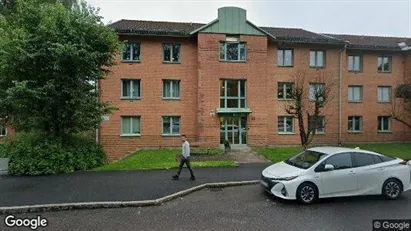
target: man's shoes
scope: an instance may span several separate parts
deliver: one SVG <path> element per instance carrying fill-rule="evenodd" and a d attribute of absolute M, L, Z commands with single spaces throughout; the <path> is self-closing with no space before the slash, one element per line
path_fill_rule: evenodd
<path fill-rule="evenodd" d="M 191 176 L 190 179 L 191 181 L 195 181 L 195 177 L 193 176 Z"/>
<path fill-rule="evenodd" d="M 178 180 L 179 178 L 179 176 L 177 175 L 173 175 L 172 178 L 174 180 Z"/>

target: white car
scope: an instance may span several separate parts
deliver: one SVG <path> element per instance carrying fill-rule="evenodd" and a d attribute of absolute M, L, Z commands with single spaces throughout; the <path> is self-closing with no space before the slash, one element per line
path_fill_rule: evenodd
<path fill-rule="evenodd" d="M 297 200 L 304 204 L 312 204 L 317 198 L 339 197 L 365 195 L 383 195 L 389 199 L 397 199 L 403 191 L 411 190 L 411 161 L 407 162 L 401 159 L 388 157 L 374 152 L 364 150 L 339 147 L 314 147 L 306 150 L 284 161 L 271 165 L 262 171 L 261 180 L 261 184 L 267 192 L 277 197 L 289 200 Z"/>

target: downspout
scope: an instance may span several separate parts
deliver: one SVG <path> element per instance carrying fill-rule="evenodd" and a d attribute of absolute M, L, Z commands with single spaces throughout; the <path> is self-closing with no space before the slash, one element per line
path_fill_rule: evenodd
<path fill-rule="evenodd" d="M 343 58 L 344 52 L 345 52 L 347 47 L 347 43 L 345 43 L 344 47 L 341 51 L 340 49 L 340 54 L 339 73 L 339 106 L 338 108 L 339 112 L 339 116 L 338 135 L 338 145 L 341 146 L 342 144 L 342 97 L 343 79 Z"/>
<path fill-rule="evenodd" d="M 97 94 L 97 105 L 99 102 L 100 98 L 98 90 L 98 83 L 99 79 L 96 79 L 95 82 L 95 90 Z M 96 144 L 99 145 L 99 128 L 100 124 L 98 124 L 96 128 Z"/>

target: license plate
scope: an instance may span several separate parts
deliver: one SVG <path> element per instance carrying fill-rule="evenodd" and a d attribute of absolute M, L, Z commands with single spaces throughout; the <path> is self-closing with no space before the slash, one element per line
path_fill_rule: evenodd
<path fill-rule="evenodd" d="M 260 182 L 262 186 L 267 187 L 268 187 L 268 184 L 264 181 L 261 180 Z"/>

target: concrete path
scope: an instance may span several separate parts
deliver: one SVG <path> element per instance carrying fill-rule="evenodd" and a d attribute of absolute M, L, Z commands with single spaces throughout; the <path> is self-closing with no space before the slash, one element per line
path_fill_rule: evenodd
<path fill-rule="evenodd" d="M 202 168 L 194 169 L 197 179 L 195 182 L 189 181 L 189 174 L 187 169 L 183 170 L 180 180 L 176 181 L 171 180 L 171 176 L 175 174 L 176 170 L 144 171 L 120 171 L 98 172 L 80 172 L 50 176 L 26 177 L 20 177 L 0 176 L 0 207 L 11 206 L 63 203 L 84 202 L 119 201 L 150 200 L 159 198 L 189 188 L 206 183 L 232 181 L 238 181 L 259 180 L 261 172 L 264 168 L 270 165 L 270 163 L 256 163 L 254 164 L 242 164 L 238 167 L 230 168 Z"/>

